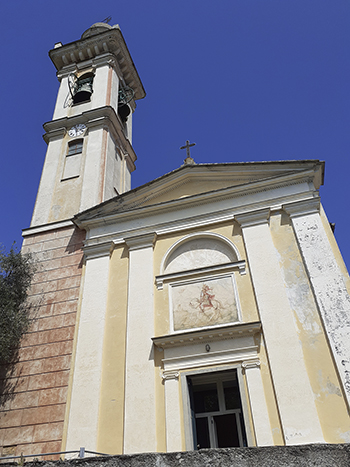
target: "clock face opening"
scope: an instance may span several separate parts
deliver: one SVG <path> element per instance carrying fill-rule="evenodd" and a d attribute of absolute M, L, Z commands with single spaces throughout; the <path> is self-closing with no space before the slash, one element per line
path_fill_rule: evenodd
<path fill-rule="evenodd" d="M 86 129 L 86 125 L 82 124 L 78 124 L 74 126 L 68 131 L 68 135 L 71 137 L 75 137 L 78 136 L 83 135 Z"/>

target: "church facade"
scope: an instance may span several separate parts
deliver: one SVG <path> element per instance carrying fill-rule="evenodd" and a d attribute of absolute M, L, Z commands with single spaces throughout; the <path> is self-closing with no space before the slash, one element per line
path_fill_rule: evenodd
<path fill-rule="evenodd" d="M 19 361 L 3 380 L 8 391 L 0 411 L 0 439 L 3 455 L 35 454 L 85 449 L 109 454 L 180 451 L 216 447 L 292 445 L 318 443 L 344 443 L 350 441 L 350 280 L 318 195 L 324 176 L 324 162 L 313 160 L 212 164 L 197 164 L 189 157 L 180 168 L 131 191 L 130 177 L 137 159 L 132 146 L 132 114 L 145 92 L 119 27 L 98 23 L 87 30 L 78 41 L 65 45 L 58 43 L 50 52 L 60 83 L 53 119 L 44 125 L 48 148 L 31 225 L 24 233 L 23 251 L 33 253 L 39 265 L 32 289 L 33 300 L 40 299 L 38 316 L 22 344 Z"/>

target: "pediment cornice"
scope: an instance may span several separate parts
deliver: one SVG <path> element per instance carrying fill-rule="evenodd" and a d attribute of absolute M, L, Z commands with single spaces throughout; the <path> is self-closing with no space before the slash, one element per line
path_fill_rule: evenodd
<path fill-rule="evenodd" d="M 237 214 L 251 210 L 269 208 L 284 204 L 288 201 L 297 201 L 301 198 L 318 196 L 318 193 L 313 184 L 313 170 L 305 170 L 307 171 L 294 173 L 282 176 L 278 176 L 263 180 L 257 180 L 252 182 L 212 191 L 193 195 L 164 202 L 148 205 L 137 206 L 131 192 L 115 198 L 75 216 L 74 220 L 78 226 L 85 228 L 87 225 L 92 228 L 102 222 L 104 225 L 116 222 L 124 221 L 128 218 L 136 218 L 140 219 L 155 214 L 172 212 L 196 207 L 229 199 L 236 199 L 237 201 Z M 305 184 L 308 188 L 298 189 L 295 195 L 281 196 L 276 199 L 276 191 L 289 186 Z M 252 194 L 264 194 L 252 202 Z M 246 197 L 250 202 L 239 201 L 237 199 Z M 273 197 L 268 195 L 268 191 L 274 191 Z M 235 210 L 235 204 L 231 204 L 231 212 Z"/>

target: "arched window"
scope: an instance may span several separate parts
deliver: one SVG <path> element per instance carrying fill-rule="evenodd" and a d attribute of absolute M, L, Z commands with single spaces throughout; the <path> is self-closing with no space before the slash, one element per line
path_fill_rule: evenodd
<path fill-rule="evenodd" d="M 77 104 L 89 101 L 93 92 L 93 84 L 94 74 L 91 72 L 86 73 L 77 79 L 74 85 L 73 100 L 73 104 Z"/>

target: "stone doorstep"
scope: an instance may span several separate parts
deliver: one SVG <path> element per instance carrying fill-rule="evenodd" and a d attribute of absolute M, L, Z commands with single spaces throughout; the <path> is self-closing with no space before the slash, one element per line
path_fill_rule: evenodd
<path fill-rule="evenodd" d="M 239 448 L 205 449 L 198 451 L 194 451 L 167 453 L 151 453 L 128 455 L 119 455 L 108 457 L 88 457 L 63 461 L 52 461 L 26 462 L 26 467 L 54 467 L 55 463 L 59 467 L 179 467 L 299 467 L 350 467 L 350 444 L 314 444 L 312 445 L 282 446 Z M 14 462 L 2 463 L 1 466 L 13 466 Z"/>

